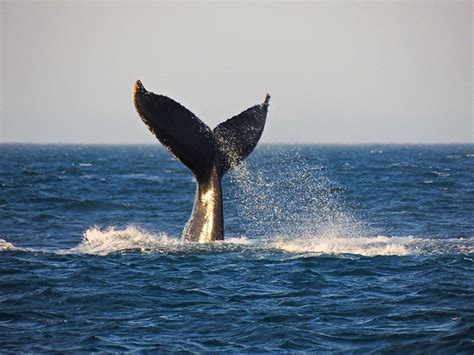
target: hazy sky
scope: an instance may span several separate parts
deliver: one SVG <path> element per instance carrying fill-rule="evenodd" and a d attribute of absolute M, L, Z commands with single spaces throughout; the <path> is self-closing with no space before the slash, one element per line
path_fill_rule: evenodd
<path fill-rule="evenodd" d="M 473 142 L 473 6 L 471 1 L 450 1 L 433 1 L 234 2 L 170 3 L 165 2 L 105 1 L 1 1 L 1 115 L 0 142 L 150 143 L 156 140 L 138 118 L 131 101 L 133 82 L 140 78 L 147 89 L 174 98 L 192 111 L 212 128 L 220 122 L 263 100 L 268 91 L 272 96 L 263 142 L 312 143 Z"/>

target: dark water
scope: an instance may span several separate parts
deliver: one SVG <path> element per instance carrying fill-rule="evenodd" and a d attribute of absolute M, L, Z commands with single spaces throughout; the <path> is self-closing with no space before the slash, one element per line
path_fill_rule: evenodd
<path fill-rule="evenodd" d="M 192 207 L 195 185 L 190 173 L 158 145 L 150 146 L 76 146 L 0 145 L 0 350 L 8 352 L 69 351 L 285 351 L 432 352 L 473 354 L 474 346 L 474 145 L 420 146 L 259 146 L 244 167 L 224 178 L 226 242 L 207 245 L 182 244 L 179 237 Z"/>

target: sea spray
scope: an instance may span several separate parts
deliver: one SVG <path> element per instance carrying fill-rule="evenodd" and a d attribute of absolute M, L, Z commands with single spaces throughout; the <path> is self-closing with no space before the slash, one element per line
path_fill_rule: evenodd
<path fill-rule="evenodd" d="M 311 238 L 315 236 L 346 238 L 368 237 L 370 233 L 367 224 L 356 217 L 356 212 L 345 203 L 343 193 L 344 189 L 328 179 L 324 173 L 324 168 L 316 160 L 311 160 L 302 154 L 298 147 L 293 147 L 279 152 L 272 157 L 276 161 L 254 167 L 251 162 L 242 164 L 231 176 L 231 182 L 237 187 L 238 212 L 245 234 L 265 238 L 273 238 L 278 235 L 289 240 L 296 238 Z M 281 167 L 277 173 L 273 168 L 274 164 Z"/>

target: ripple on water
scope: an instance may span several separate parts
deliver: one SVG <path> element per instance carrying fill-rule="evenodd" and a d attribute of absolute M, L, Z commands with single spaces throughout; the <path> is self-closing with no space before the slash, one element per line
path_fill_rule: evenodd
<path fill-rule="evenodd" d="M 179 235 L 192 207 L 195 182 L 189 171 L 158 146 L 110 147 L 0 145 L 0 281 L 0 348 L 4 352 L 276 352 L 473 353 L 474 237 L 472 225 L 472 146 L 261 146 L 240 170 L 224 178 L 227 241 L 210 244 L 183 243 Z"/>

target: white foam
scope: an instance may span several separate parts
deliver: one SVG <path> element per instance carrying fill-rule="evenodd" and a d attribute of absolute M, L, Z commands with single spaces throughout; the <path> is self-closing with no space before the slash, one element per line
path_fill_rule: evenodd
<path fill-rule="evenodd" d="M 388 237 L 384 236 L 370 237 L 349 237 L 340 235 L 334 230 L 330 230 L 320 235 L 295 237 L 289 236 L 268 237 L 261 240 L 251 239 L 244 236 L 226 238 L 223 243 L 213 243 L 203 244 L 182 242 L 179 238 L 171 237 L 165 234 L 154 234 L 134 226 L 130 226 L 124 229 L 109 228 L 104 230 L 96 227 L 87 230 L 82 241 L 77 247 L 70 249 L 68 253 L 74 253 L 100 255 L 126 251 L 153 252 L 178 252 L 182 251 L 193 252 L 200 252 L 207 249 L 215 251 L 220 250 L 226 250 L 236 245 L 259 249 L 276 249 L 287 253 L 338 254 L 356 254 L 368 256 L 387 255 L 406 255 L 410 253 L 409 247 L 416 239 L 412 237 Z"/>
<path fill-rule="evenodd" d="M 249 246 L 255 244 L 255 240 L 249 239 L 243 236 L 226 238 L 223 242 L 203 243 L 197 243 L 183 242 L 180 237 L 173 237 L 163 233 L 156 234 L 134 226 L 129 226 L 124 229 L 118 229 L 114 227 L 110 227 L 106 229 L 95 227 L 88 229 L 84 234 L 83 240 L 78 246 L 66 251 L 66 253 L 71 253 L 100 255 L 104 256 L 113 253 L 128 251 L 151 252 L 165 253 L 174 252 L 184 252 L 188 253 L 199 252 L 209 250 L 213 251 L 230 248 L 234 246 Z"/>
<path fill-rule="evenodd" d="M 430 172 L 438 176 L 446 177 L 450 176 L 450 174 L 446 172 L 436 171 L 432 171 Z"/>
<path fill-rule="evenodd" d="M 100 255 L 105 255 L 117 252 L 131 250 L 137 250 L 142 252 L 151 251 L 155 251 L 159 252 L 162 248 L 176 247 L 182 244 L 180 240 L 171 237 L 163 233 L 158 235 L 152 233 L 138 228 L 134 226 L 129 226 L 124 229 L 117 229 L 113 227 L 103 230 L 97 227 L 90 228 L 84 234 L 83 240 L 78 246 L 67 251 L 70 253 L 74 253 Z"/>
<path fill-rule="evenodd" d="M 308 236 L 290 239 L 280 237 L 270 244 L 275 248 L 290 253 L 332 254 L 354 254 L 366 256 L 381 256 L 394 255 L 401 256 L 411 254 L 410 245 L 417 240 L 412 237 L 388 237 L 384 236 L 368 237 L 345 237 L 317 235 L 315 236 Z"/>
<path fill-rule="evenodd" d="M 13 245 L 13 244 L 6 241 L 2 239 L 0 239 L 0 251 L 5 251 L 18 250 L 18 248 Z"/>
<path fill-rule="evenodd" d="M 226 238 L 224 242 L 196 243 L 182 242 L 180 237 L 173 237 L 163 233 L 156 234 L 134 226 L 129 226 L 123 229 L 112 227 L 105 229 L 94 227 L 89 229 L 84 233 L 83 240 L 76 247 L 66 250 L 20 248 L 0 238 L 0 252 L 15 251 L 66 254 L 86 254 L 104 256 L 114 253 L 124 252 L 157 253 L 176 253 L 180 254 L 234 252 L 244 249 L 257 252 L 264 250 L 273 251 L 277 250 L 285 253 L 302 255 L 339 255 L 350 254 L 368 256 L 399 256 L 420 254 L 425 255 L 440 255 L 450 253 L 458 253 L 469 254 L 474 253 L 474 237 L 462 238 L 434 239 L 409 236 L 363 236 L 347 235 L 344 231 L 336 228 L 328 229 L 320 233 L 296 236 L 290 235 L 270 236 L 258 239 L 248 238 L 244 236 Z"/>

